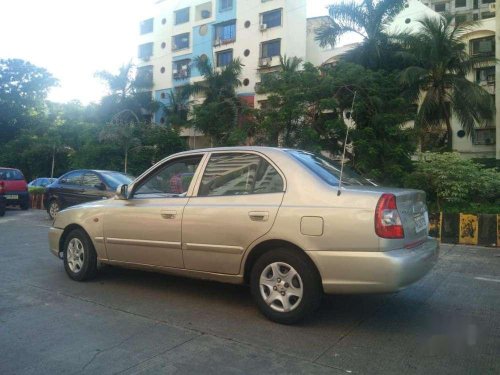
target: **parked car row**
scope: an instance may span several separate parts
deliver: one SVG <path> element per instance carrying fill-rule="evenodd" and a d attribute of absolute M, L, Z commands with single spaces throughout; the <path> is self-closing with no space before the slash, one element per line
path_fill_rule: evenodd
<path fill-rule="evenodd" d="M 96 200 L 107 199 L 114 196 L 116 188 L 122 184 L 128 184 L 132 182 L 133 177 L 119 172 L 111 171 L 89 170 L 79 170 L 71 171 L 58 178 L 39 177 L 27 184 L 26 180 L 22 172 L 18 169 L 1 167 L 0 170 L 0 216 L 4 216 L 6 206 L 18 206 L 25 211 L 29 208 L 30 200 L 28 187 L 41 187 L 45 188 L 44 199 L 44 204 L 50 217 L 53 219 L 59 210 L 65 208 L 78 204 Z"/>

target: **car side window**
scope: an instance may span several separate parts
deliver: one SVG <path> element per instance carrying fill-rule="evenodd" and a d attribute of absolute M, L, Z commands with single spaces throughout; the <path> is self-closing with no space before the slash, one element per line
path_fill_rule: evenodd
<path fill-rule="evenodd" d="M 197 168 L 201 161 L 202 155 L 170 161 L 143 181 L 140 184 L 134 191 L 133 198 L 152 198 L 175 197 L 185 197 Z"/>
<path fill-rule="evenodd" d="M 223 196 L 274 193 L 283 191 L 284 187 L 283 179 L 277 171 L 271 164 L 261 157 L 255 154 L 235 153 L 230 154 L 216 154 L 211 156 L 203 175 L 199 190 L 198 196 Z"/>
<path fill-rule="evenodd" d="M 70 173 L 61 179 L 61 183 L 63 184 L 74 185 L 81 185 L 82 181 L 83 172 L 73 172 L 71 173 Z"/>
<path fill-rule="evenodd" d="M 100 185 L 102 182 L 100 178 L 94 173 L 93 173 L 87 172 L 89 173 L 85 173 L 83 177 L 82 184 L 83 185 L 86 187 L 92 188 L 96 188 L 96 185 Z"/>

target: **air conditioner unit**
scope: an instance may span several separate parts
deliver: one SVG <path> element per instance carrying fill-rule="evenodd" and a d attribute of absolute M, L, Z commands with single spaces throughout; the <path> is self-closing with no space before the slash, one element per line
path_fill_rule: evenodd
<path fill-rule="evenodd" d="M 183 65 L 182 68 L 182 70 L 187 70 L 188 69 L 188 65 Z"/>
<path fill-rule="evenodd" d="M 269 58 L 261 58 L 259 64 L 260 66 L 265 67 L 270 66 L 271 62 L 271 59 Z"/>
<path fill-rule="evenodd" d="M 267 24 L 260 24 L 260 31 L 263 31 L 267 30 Z"/>
<path fill-rule="evenodd" d="M 496 12 L 496 3 L 490 3 L 489 6 L 489 11 L 492 12 Z"/>
<path fill-rule="evenodd" d="M 172 73 L 175 75 L 179 74 L 178 73 L 178 70 L 177 69 L 173 69 Z"/>

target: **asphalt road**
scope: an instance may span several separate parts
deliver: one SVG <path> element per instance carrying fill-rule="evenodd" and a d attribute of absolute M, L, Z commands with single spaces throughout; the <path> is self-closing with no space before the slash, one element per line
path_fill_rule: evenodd
<path fill-rule="evenodd" d="M 317 314 L 301 325 L 283 326 L 267 321 L 254 306 L 248 288 L 109 267 L 103 268 L 96 280 L 84 283 L 72 282 L 66 275 L 61 261 L 48 252 L 47 229 L 51 225 L 44 212 L 10 210 L 0 222 L 0 374 L 55 374 L 90 373 L 95 374 L 180 373 L 219 374 L 285 373 L 374 374 L 500 374 L 500 249 L 457 246 L 443 246 L 439 263 L 424 279 L 404 291 L 391 295 L 327 296 Z"/>

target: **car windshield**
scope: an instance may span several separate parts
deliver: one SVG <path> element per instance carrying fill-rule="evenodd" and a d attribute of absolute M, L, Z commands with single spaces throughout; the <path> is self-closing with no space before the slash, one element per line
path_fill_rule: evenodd
<path fill-rule="evenodd" d="M 316 154 L 304 151 L 294 150 L 289 150 L 288 153 L 330 185 L 334 186 L 338 186 L 339 184 L 341 169 L 341 163 Z M 355 185 L 376 186 L 376 184 L 353 171 L 350 167 L 344 165 L 342 181 L 342 185 Z"/>
<path fill-rule="evenodd" d="M 102 172 L 101 174 L 107 185 L 113 189 L 115 189 L 120 185 L 125 184 L 129 185 L 134 179 L 134 177 L 132 176 L 117 172 Z"/>
<path fill-rule="evenodd" d="M 7 169 L 0 169 L 0 180 L 24 180 L 24 177 L 21 172 L 17 170 Z"/>

